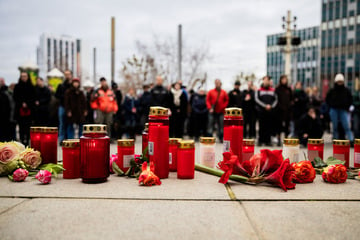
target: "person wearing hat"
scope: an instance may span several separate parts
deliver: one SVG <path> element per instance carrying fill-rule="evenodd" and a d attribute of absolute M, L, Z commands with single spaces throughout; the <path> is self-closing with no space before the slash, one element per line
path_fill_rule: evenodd
<path fill-rule="evenodd" d="M 338 124 L 339 123 L 341 124 L 346 134 L 348 139 L 353 143 L 353 135 L 350 129 L 349 115 L 349 109 L 353 102 L 351 91 L 344 85 L 344 74 L 338 73 L 335 77 L 334 87 L 328 91 L 326 98 L 326 102 L 330 108 L 330 116 L 332 124 L 333 132 L 333 139 L 339 139 Z"/>
<path fill-rule="evenodd" d="M 240 89 L 241 84 L 239 80 L 236 80 L 234 85 L 234 89 L 232 90 L 228 93 L 229 99 L 228 107 L 234 107 L 241 108 L 242 106 L 242 97 Z"/>
<path fill-rule="evenodd" d="M 66 115 L 67 127 L 67 135 L 68 139 L 74 139 L 74 124 L 78 125 L 79 130 L 78 135 L 79 139 L 82 134 L 82 126 L 88 113 L 86 107 L 86 99 L 84 93 L 80 89 L 80 82 L 79 78 L 73 78 L 71 83 L 71 87 L 66 90 L 64 98 L 64 103 Z"/>

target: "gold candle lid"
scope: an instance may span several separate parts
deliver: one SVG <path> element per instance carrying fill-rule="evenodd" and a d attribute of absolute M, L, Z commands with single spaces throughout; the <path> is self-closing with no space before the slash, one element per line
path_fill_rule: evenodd
<path fill-rule="evenodd" d="M 348 140 L 335 140 L 337 139 L 333 140 L 333 144 L 339 146 L 349 146 L 350 145 L 350 141 Z"/>
<path fill-rule="evenodd" d="M 149 129 L 149 123 L 145 123 L 144 127 L 144 131 L 148 131 Z"/>
<path fill-rule="evenodd" d="M 68 140 L 63 140 L 62 143 L 62 147 L 65 148 L 71 148 L 80 147 L 80 139 L 66 139 Z"/>
<path fill-rule="evenodd" d="M 200 137 L 200 143 L 207 144 L 214 144 L 216 142 L 216 138 L 214 137 Z"/>
<path fill-rule="evenodd" d="M 179 142 L 179 148 L 184 149 L 190 149 L 195 147 L 195 145 L 194 140 L 183 140 Z"/>
<path fill-rule="evenodd" d="M 322 139 L 308 139 L 308 144 L 324 144 L 324 140 Z"/>
<path fill-rule="evenodd" d="M 83 125 L 83 133 L 107 133 L 107 125 L 103 124 L 85 124 L 87 125 Z"/>
<path fill-rule="evenodd" d="M 255 139 L 243 139 L 243 145 L 248 146 L 254 146 L 255 144 Z"/>
<path fill-rule="evenodd" d="M 283 141 L 283 142 L 285 145 L 289 145 L 294 146 L 299 145 L 299 139 L 293 138 L 285 138 Z"/>
<path fill-rule="evenodd" d="M 150 106 L 150 110 L 149 115 L 162 116 L 168 116 L 168 109 L 163 107 L 155 106 L 151 107 Z"/>
<path fill-rule="evenodd" d="M 42 127 L 41 130 L 42 133 L 56 133 L 58 132 L 58 128 L 56 127 Z"/>
<path fill-rule="evenodd" d="M 125 147 L 130 147 L 134 146 L 134 139 L 119 139 L 117 140 L 118 146 Z"/>
<path fill-rule="evenodd" d="M 45 127 L 37 126 L 32 126 L 34 127 L 30 127 L 30 132 L 38 133 L 43 131 L 41 130 Z"/>
<path fill-rule="evenodd" d="M 228 116 L 242 116 L 242 110 L 241 108 L 237 108 L 233 107 L 231 108 L 226 108 L 225 111 L 225 115 Z"/>
<path fill-rule="evenodd" d="M 360 145 L 360 139 L 355 139 L 354 142 L 354 144 L 359 145 Z"/>
<path fill-rule="evenodd" d="M 179 143 L 182 139 L 180 138 L 169 138 L 169 144 L 172 145 L 178 145 Z"/>

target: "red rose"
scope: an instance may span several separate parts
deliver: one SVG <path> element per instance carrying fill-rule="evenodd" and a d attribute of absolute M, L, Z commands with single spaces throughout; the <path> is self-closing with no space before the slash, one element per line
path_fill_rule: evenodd
<path fill-rule="evenodd" d="M 281 164 L 279 168 L 274 172 L 266 177 L 265 176 L 265 181 L 269 183 L 274 184 L 280 187 L 285 191 L 287 191 L 287 189 L 294 189 L 296 184 L 292 182 L 293 175 L 294 173 L 294 169 L 290 164 L 289 159 L 285 159 Z"/>
<path fill-rule="evenodd" d="M 41 170 L 36 174 L 35 178 L 39 180 L 42 184 L 47 184 L 51 182 L 51 178 L 52 174 L 49 171 L 45 170 Z"/>
<path fill-rule="evenodd" d="M 161 181 L 160 181 L 159 177 L 154 174 L 154 166 L 153 162 L 150 162 L 150 169 L 147 169 L 147 162 L 144 162 L 142 165 L 142 171 L 139 177 L 139 184 L 146 186 L 159 185 L 161 185 Z"/>
<path fill-rule="evenodd" d="M 15 171 L 14 172 L 12 178 L 13 181 L 16 182 L 20 182 L 25 180 L 29 173 L 26 169 L 22 169 L 20 168 Z"/>
<path fill-rule="evenodd" d="M 312 183 L 316 176 L 316 172 L 312 165 L 310 161 L 301 161 L 297 163 L 295 162 L 290 165 L 295 169 L 295 171 L 293 178 L 293 181 L 299 183 Z"/>
<path fill-rule="evenodd" d="M 332 183 L 342 183 L 346 182 L 347 176 L 347 170 L 345 166 L 341 164 L 335 164 L 337 165 L 332 165 L 325 168 L 322 174 L 322 177 L 324 181 Z"/>

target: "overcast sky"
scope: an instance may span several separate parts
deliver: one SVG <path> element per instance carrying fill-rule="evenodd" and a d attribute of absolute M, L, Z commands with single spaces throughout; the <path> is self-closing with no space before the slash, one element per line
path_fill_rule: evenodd
<path fill-rule="evenodd" d="M 212 60 L 206 65 L 206 70 L 210 79 L 221 78 L 229 88 L 232 84 L 235 75 L 241 71 L 248 72 L 254 72 L 260 77 L 266 73 L 266 35 L 281 32 L 282 17 L 289 9 L 298 19 L 298 28 L 314 26 L 320 24 L 320 1 L 314 0 L 303 0 L 299 1 L 285 0 L 240 0 L 236 1 L 186 0 L 116 0 L 112 1 L 74 0 L 0 0 L 0 77 L 4 77 L 7 83 L 18 81 L 18 66 L 29 59 L 36 62 L 36 48 L 39 43 L 39 38 L 42 33 L 66 34 L 86 41 L 91 49 L 97 47 L 97 69 L 98 73 L 110 78 L 110 19 L 113 15 L 116 19 L 116 69 L 120 70 L 121 62 L 132 54 L 135 50 L 135 41 L 139 40 L 144 43 L 152 44 L 154 34 L 163 37 L 176 36 L 178 23 L 183 25 L 183 37 L 188 45 L 195 46 L 205 43 L 209 45 Z M 116 81 L 120 81 L 118 73 Z M 45 76 L 44 72 L 39 74 Z"/>

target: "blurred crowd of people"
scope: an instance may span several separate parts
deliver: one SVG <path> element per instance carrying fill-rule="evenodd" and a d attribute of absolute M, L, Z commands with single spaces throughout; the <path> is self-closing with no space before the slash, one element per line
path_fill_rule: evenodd
<path fill-rule="evenodd" d="M 228 107 L 238 107 L 243 109 L 244 138 L 256 138 L 259 145 L 281 144 L 281 139 L 285 137 L 298 137 L 304 146 L 309 138 L 321 138 L 324 131 L 329 131 L 331 126 L 334 139 L 349 139 L 352 143 L 355 137 L 360 138 L 360 92 L 358 88 L 353 94 L 344 84 L 345 80 L 343 74 L 337 74 L 334 80 L 334 86 L 327 94 L 326 99 L 322 99 L 316 86 L 304 89 L 301 82 L 297 82 L 293 88 L 289 85 L 286 75 L 281 76 L 277 86 L 273 86 L 273 80 L 268 76 L 263 77 L 261 84 L 257 89 L 250 80 L 242 91 L 240 81 L 235 82 L 233 90 L 226 92 L 222 87 L 221 79 L 216 79 L 214 88 L 206 92 L 203 88 L 187 90 L 180 80 L 169 86 L 164 86 L 163 78 L 158 76 L 154 85 L 144 85 L 142 93 L 137 96 L 135 88 L 129 88 L 124 94 L 115 82 L 109 83 L 104 77 L 100 78 L 98 89 L 92 84 L 85 84 L 81 86 L 80 78 L 74 78 L 71 71 L 65 70 L 65 78 L 55 91 L 51 86 L 47 86 L 42 78 L 38 77 L 35 86 L 31 82 L 29 74 L 25 72 L 21 73 L 18 83 L 7 86 L 4 80 L 0 78 L 0 122 L 0 141 L 17 140 L 16 125 L 18 125 L 20 141 L 25 144 L 29 145 L 30 126 L 55 126 L 59 128 L 59 142 L 81 136 L 83 124 L 99 123 L 108 125 L 109 136 L 113 139 L 125 138 L 135 138 L 136 133 L 140 135 L 148 118 L 150 106 L 162 106 L 170 109 L 170 137 L 177 137 L 181 138 L 185 135 L 198 140 L 200 136 L 217 136 L 222 143 L 224 110 Z M 258 122 L 258 132 L 256 127 Z"/>

